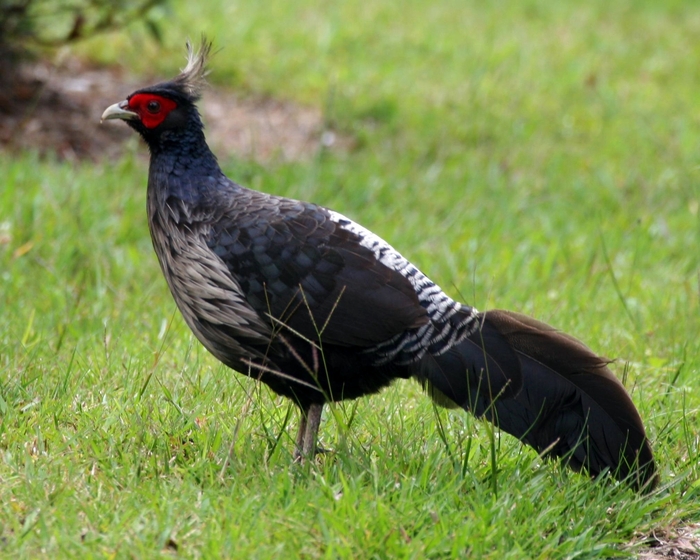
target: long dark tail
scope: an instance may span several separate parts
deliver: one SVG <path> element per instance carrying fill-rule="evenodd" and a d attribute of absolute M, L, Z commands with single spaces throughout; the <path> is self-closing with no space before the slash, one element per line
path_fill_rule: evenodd
<path fill-rule="evenodd" d="M 424 357 L 420 375 L 434 399 L 441 405 L 454 403 L 490 420 L 501 429 L 513 435 L 545 455 L 560 457 L 576 470 L 584 469 L 594 476 L 607 469 L 618 479 L 627 479 L 636 489 L 651 490 L 658 482 L 653 456 L 640 416 L 622 384 L 607 367 L 608 361 L 598 356 L 581 342 L 545 324 L 520 314 L 499 310 L 480 313 L 480 329 L 444 354 Z"/>

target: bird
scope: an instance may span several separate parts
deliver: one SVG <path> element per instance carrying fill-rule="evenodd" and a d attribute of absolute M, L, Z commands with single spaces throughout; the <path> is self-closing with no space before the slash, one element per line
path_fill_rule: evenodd
<path fill-rule="evenodd" d="M 648 491 L 658 484 L 657 468 L 642 420 L 626 389 L 609 368 L 610 360 L 602 358 L 577 339 L 529 316 L 498 309 L 482 312 L 451 297 L 386 241 L 341 213 L 313 203 L 281 197 L 246 188 L 227 178 L 207 143 L 198 105 L 205 84 L 212 43 L 204 38 L 197 49 L 187 41 L 187 64 L 176 78 L 136 90 L 125 99 L 106 108 L 101 121 L 120 119 L 142 136 L 150 151 L 146 204 L 151 238 L 163 275 L 186 324 L 209 352 L 231 369 L 268 385 L 274 393 L 288 398 L 301 410 L 293 457 L 301 461 L 314 458 L 324 405 L 374 394 L 398 379 L 416 379 L 437 405 L 467 410 L 535 449 L 540 454 L 594 477 L 607 473 L 640 491 Z"/>

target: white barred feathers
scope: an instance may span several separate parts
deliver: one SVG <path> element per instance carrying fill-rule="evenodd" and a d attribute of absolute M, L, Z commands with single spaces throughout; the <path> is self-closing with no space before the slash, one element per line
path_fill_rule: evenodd
<path fill-rule="evenodd" d="M 465 306 L 453 300 L 438 286 L 383 239 L 360 225 L 339 213 L 328 210 L 331 219 L 344 229 L 356 235 L 359 239 L 361 245 L 372 251 L 379 262 L 401 274 L 411 283 L 421 304 L 426 310 L 430 319 L 429 323 L 417 329 L 410 330 L 380 344 L 371 350 L 381 356 L 377 363 L 379 365 L 393 361 L 402 364 L 417 361 L 427 352 L 437 355 L 444 352 L 470 334 L 476 326 L 475 318 L 478 313 L 476 309 Z"/>

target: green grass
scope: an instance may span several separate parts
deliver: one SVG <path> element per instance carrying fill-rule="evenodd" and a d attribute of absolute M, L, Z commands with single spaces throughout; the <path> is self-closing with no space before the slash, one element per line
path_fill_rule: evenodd
<path fill-rule="evenodd" d="M 145 216 L 146 166 L 138 156 L 99 165 L 0 154 L 0 527 L 1 557 L 330 557 L 606 558 L 624 553 L 624 544 L 645 533 L 700 520 L 700 163 L 700 6 L 695 2 L 549 2 L 543 1 L 456 2 L 282 2 L 175 2 L 163 16 L 166 45 L 155 48 L 138 29 L 93 41 L 78 50 L 97 59 L 167 78 L 181 64 L 183 37 L 206 31 L 222 49 L 213 60 L 211 80 L 254 94 L 271 95 L 321 107 L 332 124 L 357 139 L 357 147 L 348 154 L 323 154 L 307 163 L 264 165 L 223 157 L 226 172 L 249 186 L 334 207 L 382 235 L 453 295 L 484 309 L 497 306 L 526 312 L 578 336 L 601 353 L 619 359 L 613 367 L 631 391 L 653 442 L 664 487 L 643 498 L 605 478 L 595 482 L 540 459 L 509 436 L 496 437 L 496 473 L 492 468 L 489 427 L 459 411 L 435 411 L 415 383 L 398 383 L 382 394 L 327 411 L 321 438 L 334 452 L 305 467 L 290 461 L 297 418 L 286 402 L 217 364 L 195 341 L 176 311 L 151 249 Z"/>

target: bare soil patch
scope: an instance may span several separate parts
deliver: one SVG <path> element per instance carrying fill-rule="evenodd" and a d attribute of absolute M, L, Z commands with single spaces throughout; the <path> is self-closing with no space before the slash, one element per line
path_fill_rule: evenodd
<path fill-rule="evenodd" d="M 677 527 L 670 527 L 658 530 L 651 534 L 643 537 L 631 544 L 645 543 L 648 548 L 641 550 L 637 557 L 638 560 L 700 560 L 700 524 L 690 524 Z"/>
<path fill-rule="evenodd" d="M 121 123 L 100 124 L 100 116 L 107 106 L 124 98 L 134 90 L 162 80 L 158 79 L 136 79 L 118 68 L 93 67 L 76 59 L 70 59 L 59 65 L 38 62 L 23 67 L 20 78 L 11 83 L 0 84 L 0 147 L 8 150 L 33 149 L 43 153 L 56 153 L 60 158 L 97 160 L 120 155 L 126 138 L 133 137 L 133 132 Z M 225 89 L 210 87 L 200 103 L 208 139 L 214 151 L 221 157 L 228 155 L 261 161 L 280 159 L 284 161 L 306 160 L 322 149 L 345 150 L 351 146 L 351 140 L 327 128 L 320 110 L 276 99 L 244 97 Z"/>

